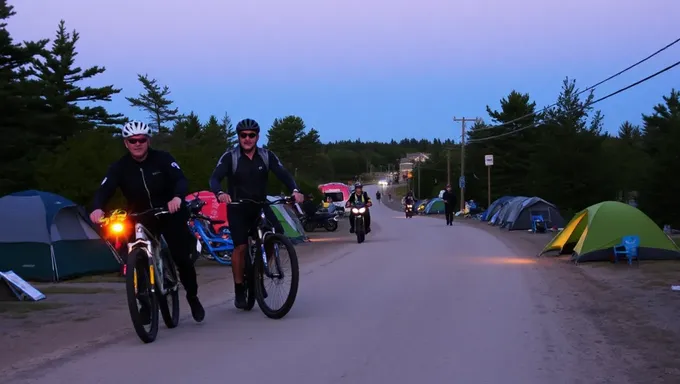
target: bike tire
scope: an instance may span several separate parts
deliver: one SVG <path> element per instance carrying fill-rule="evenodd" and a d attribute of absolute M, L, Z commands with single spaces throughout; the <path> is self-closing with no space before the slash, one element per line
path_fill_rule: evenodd
<path fill-rule="evenodd" d="M 166 286 L 174 282 L 176 285 L 174 289 L 167 292 L 165 295 L 161 294 L 160 286 L 159 282 L 156 282 L 156 293 L 158 298 L 160 313 L 167 328 L 171 329 L 178 326 L 180 317 L 179 292 L 179 283 L 177 270 L 173 260 L 168 250 L 162 250 L 159 256 L 163 259 L 164 270 L 162 273 Z M 170 300 L 170 306 L 168 302 L 168 297 Z M 167 281 L 168 276 L 171 282 Z"/>
<path fill-rule="evenodd" d="M 159 327 L 159 310 L 157 297 L 149 291 L 147 292 L 149 297 L 151 323 L 149 331 L 146 330 L 141 317 L 137 303 L 137 299 L 135 283 L 135 275 L 137 275 L 137 279 L 145 282 L 147 287 L 151 287 L 151 282 L 149 273 L 148 258 L 147 254 L 143 250 L 135 249 L 127 256 L 126 279 L 126 291 L 129 310 L 134 329 L 139 338 L 145 343 L 151 343 L 156 339 Z"/>
<path fill-rule="evenodd" d="M 338 222 L 336 221 L 332 221 L 325 224 L 324 227 L 328 232 L 333 232 L 337 230 L 338 228 Z"/>
<path fill-rule="evenodd" d="M 244 281 L 246 285 L 246 307 L 242 309 L 245 311 L 249 311 L 253 309 L 256 302 L 255 293 L 254 287 L 256 282 L 254 277 L 252 251 L 252 241 L 249 237 L 248 245 L 245 257 L 244 272 Z"/>
<path fill-rule="evenodd" d="M 265 301 L 263 280 L 264 276 L 264 264 L 259 253 L 255 259 L 254 269 L 255 283 L 255 296 L 259 306 L 262 311 L 268 318 L 275 319 L 280 319 L 287 315 L 295 302 L 299 286 L 299 265 L 296 250 L 289 238 L 281 234 L 276 233 L 266 236 L 265 243 L 276 241 L 281 245 L 285 246 L 290 258 L 291 264 L 291 287 L 285 302 L 281 308 L 277 310 L 271 309 Z"/>

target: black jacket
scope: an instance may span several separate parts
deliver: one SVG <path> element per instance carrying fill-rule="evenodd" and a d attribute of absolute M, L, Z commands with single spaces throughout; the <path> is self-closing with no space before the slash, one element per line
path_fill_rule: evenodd
<path fill-rule="evenodd" d="M 442 198 L 445 201 L 452 207 L 455 205 L 456 201 L 456 195 L 452 192 L 454 191 L 448 192 L 450 191 L 444 191 Z"/>
<path fill-rule="evenodd" d="M 266 200 L 269 170 L 271 170 L 280 181 L 293 192 L 298 188 L 293 177 L 283 166 L 278 158 L 273 152 L 266 150 L 268 154 L 268 165 L 257 151 L 252 160 L 245 155 L 241 149 L 239 149 L 240 153 L 236 170 L 232 173 L 232 161 L 231 150 L 224 153 L 219 160 L 217 165 L 214 170 L 209 181 L 211 191 L 217 195 L 222 191 L 221 181 L 227 177 L 228 185 L 228 193 L 233 200 L 246 198 L 261 201 Z"/>
<path fill-rule="evenodd" d="M 175 197 L 180 197 L 183 201 L 188 192 L 188 181 L 174 158 L 167 152 L 150 148 L 147 157 L 143 162 L 135 161 L 129 153 L 125 155 L 110 166 L 107 173 L 95 195 L 93 205 L 93 209 L 102 209 L 113 195 L 116 189 L 120 188 L 127 202 L 127 210 L 131 212 L 139 212 L 154 208 L 160 208 L 167 207 L 167 203 Z"/>

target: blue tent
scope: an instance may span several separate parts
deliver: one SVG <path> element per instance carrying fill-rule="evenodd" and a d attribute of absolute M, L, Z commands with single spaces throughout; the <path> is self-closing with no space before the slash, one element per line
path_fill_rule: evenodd
<path fill-rule="evenodd" d="M 0 271 L 12 270 L 18 275 L 26 280 L 43 281 L 57 281 L 92 274 L 118 271 L 120 266 L 118 257 L 107 243 L 102 240 L 78 205 L 64 197 L 48 192 L 29 190 L 11 194 L 0 198 L 0 215 L 3 219 L 0 223 Z"/>
<path fill-rule="evenodd" d="M 427 203 L 423 212 L 425 214 L 438 214 L 445 213 L 445 205 L 444 201 L 440 198 L 433 198 Z"/>
<path fill-rule="evenodd" d="M 486 211 L 482 214 L 481 219 L 483 221 L 489 221 L 502 207 L 505 203 L 515 196 L 503 196 L 492 202 Z"/>

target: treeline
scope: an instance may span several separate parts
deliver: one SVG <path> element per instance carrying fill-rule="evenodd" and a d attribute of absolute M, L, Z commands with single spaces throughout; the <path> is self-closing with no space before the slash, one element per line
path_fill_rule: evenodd
<path fill-rule="evenodd" d="M 538 110 L 529 95 L 514 91 L 500 101 L 500 110 L 486 106 L 491 124 L 479 120 L 468 132 L 465 153 L 466 198 L 472 198 L 486 205 L 487 187 L 487 172 L 483 155 L 494 154 L 494 163 L 491 174 L 492 200 L 503 195 L 539 196 L 557 205 L 568 216 L 590 205 L 604 200 L 637 201 L 639 207 L 660 224 L 680 225 L 680 198 L 680 147 L 680 92 L 673 90 L 655 106 L 649 106 L 647 113 L 643 113 L 641 127 L 627 121 L 619 127 L 616 136 L 604 131 L 604 120 L 601 112 L 593 108 L 594 93 L 585 94 L 577 89 L 573 80 L 565 79 L 555 107 L 544 111 Z M 434 153 L 430 161 L 421 166 L 421 190 L 428 194 L 439 192 L 446 179 L 446 164 L 445 151 Z M 457 189 L 460 172 L 460 147 L 452 147 L 452 183 Z"/>
<path fill-rule="evenodd" d="M 68 31 L 64 21 L 60 21 L 53 39 L 19 43 L 13 42 L 5 21 L 15 14 L 6 0 L 0 0 L 0 127 L 3 137 L 0 146 L 0 195 L 32 188 L 58 193 L 82 204 L 88 204 L 109 165 L 125 152 L 118 131 L 128 117 L 108 112 L 104 105 L 123 90 L 112 85 L 95 86 L 97 76 L 106 71 L 104 66 L 82 68 L 76 63 L 79 34 L 75 31 Z M 365 143 L 350 141 L 322 144 L 317 130 L 307 128 L 301 117 L 287 116 L 274 121 L 266 133 L 269 148 L 276 152 L 291 172 L 295 172 L 307 191 L 316 191 L 316 183 L 339 180 L 347 181 L 366 171 L 384 169 L 408 152 L 429 150 L 443 143 L 411 140 L 387 143 Z M 220 155 L 237 141 L 230 117 L 227 113 L 200 118 L 194 112 L 182 113 L 172 102 L 170 89 L 149 76 L 140 74 L 137 79 L 142 88 L 141 95 L 125 97 L 130 106 L 148 112 L 147 121 L 153 128 L 152 146 L 168 150 L 177 158 L 190 181 L 192 190 L 207 189 L 207 181 Z M 281 186 L 272 180 L 271 193 L 279 193 Z M 266 131 L 269 122 L 260 122 Z"/>

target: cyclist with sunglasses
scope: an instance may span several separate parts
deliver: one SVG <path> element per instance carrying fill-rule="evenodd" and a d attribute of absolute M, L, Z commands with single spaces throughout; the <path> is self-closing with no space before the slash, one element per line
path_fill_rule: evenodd
<path fill-rule="evenodd" d="M 178 270 L 181 283 L 184 287 L 193 318 L 199 323 L 204 319 L 205 311 L 197 296 L 198 287 L 195 267 L 190 256 L 193 239 L 187 226 L 188 210 L 184 203 L 184 198 L 188 193 L 188 181 L 173 156 L 167 152 L 150 148 L 150 129 L 144 122 L 131 121 L 125 124 L 122 130 L 122 134 L 128 153 L 110 166 L 107 173 L 94 197 L 93 212 L 89 215 L 93 223 L 98 223 L 104 214 L 103 209 L 118 187 L 127 201 L 127 211 L 132 212 L 141 212 L 154 208 L 166 208 L 173 214 L 154 217 L 143 217 L 139 219 L 147 229 L 157 236 L 163 235 Z M 147 325 L 150 321 L 150 309 L 142 306 L 140 313 L 146 320 Z"/>
<path fill-rule="evenodd" d="M 287 187 L 292 191 L 298 204 L 304 201 L 303 195 L 298 191 L 296 183 L 291 174 L 285 169 L 276 155 L 267 149 L 258 147 L 260 128 L 258 123 L 251 119 L 244 119 L 239 122 L 236 127 L 239 145 L 225 152 L 220 158 L 210 179 L 210 188 L 220 202 L 229 204 L 232 200 L 247 199 L 258 201 L 266 201 L 269 169 Z M 246 308 L 246 289 L 243 283 L 245 260 L 249 232 L 255 224 L 262 208 L 267 218 L 278 233 L 282 233 L 283 229 L 269 206 L 259 206 L 255 204 L 229 205 L 227 215 L 231 235 L 235 248 L 232 255 L 232 270 L 235 287 L 235 307 L 241 309 Z M 221 182 L 225 177 L 228 181 L 228 192 L 222 191 Z"/>

